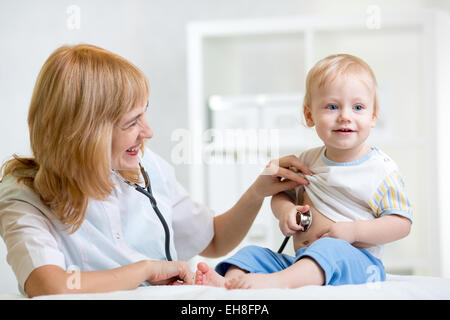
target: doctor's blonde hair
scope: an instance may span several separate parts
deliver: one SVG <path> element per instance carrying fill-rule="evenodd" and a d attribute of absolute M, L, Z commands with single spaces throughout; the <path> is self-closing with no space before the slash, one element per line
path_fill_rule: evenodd
<path fill-rule="evenodd" d="M 111 149 L 113 128 L 122 115 L 136 107 L 145 105 L 149 96 L 149 86 L 145 75 L 135 66 L 123 58 L 104 49 L 91 45 L 61 46 L 45 62 L 37 78 L 30 105 L 28 119 L 30 143 L 34 158 L 21 158 L 17 156 L 5 163 L 2 168 L 4 172 L 3 177 L 12 174 L 40 195 L 42 201 L 53 210 L 60 220 L 73 232 L 80 227 L 84 219 L 89 198 L 100 200 L 106 200 L 113 190 L 114 184 L 111 179 Z M 138 169 L 119 172 L 127 179 L 134 182 L 139 182 Z"/>

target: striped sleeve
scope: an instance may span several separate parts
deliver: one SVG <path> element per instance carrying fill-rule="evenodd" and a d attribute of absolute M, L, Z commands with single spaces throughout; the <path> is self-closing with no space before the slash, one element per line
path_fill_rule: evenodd
<path fill-rule="evenodd" d="M 384 179 L 377 189 L 369 202 L 369 205 L 375 217 L 379 217 L 388 214 L 396 214 L 407 218 L 412 222 L 412 214 L 411 205 L 406 193 L 405 185 L 400 175 L 397 171 L 395 171 Z"/>

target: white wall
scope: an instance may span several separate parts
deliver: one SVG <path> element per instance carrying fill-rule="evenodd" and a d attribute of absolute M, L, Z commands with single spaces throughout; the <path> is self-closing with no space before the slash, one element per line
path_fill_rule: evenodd
<path fill-rule="evenodd" d="M 35 80 L 41 66 L 50 53 L 62 44 L 90 43 L 100 46 L 124 56 L 143 70 L 149 79 L 151 87 L 149 120 L 156 134 L 149 146 L 169 161 L 173 143 L 168 143 L 173 129 L 188 127 L 186 77 L 185 26 L 188 21 L 197 20 L 232 19 L 313 14 L 324 12 L 352 12 L 364 14 L 369 4 L 379 5 L 381 9 L 406 9 L 435 6 L 450 12 L 450 2 L 445 0 L 426 1 L 422 0 L 383 1 L 367 0 L 346 0 L 341 1 L 325 0 L 310 1 L 306 0 L 172 0 L 95 0 L 91 1 L 83 0 L 18 0 L 12 1 L 0 0 L 0 162 L 6 160 L 13 153 L 24 155 L 30 154 L 26 120 L 28 106 Z M 5 246 L 0 243 L 0 293 L 17 291 L 14 277 L 6 263 Z M 76 5 L 81 9 L 80 29 L 69 30 L 66 25 L 69 15 L 65 12 L 70 5 Z M 181 183 L 188 187 L 188 175 L 184 166 L 177 166 L 176 171 Z"/>

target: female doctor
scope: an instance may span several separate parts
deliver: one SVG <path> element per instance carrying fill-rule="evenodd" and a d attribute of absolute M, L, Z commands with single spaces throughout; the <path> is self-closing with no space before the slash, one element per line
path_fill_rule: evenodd
<path fill-rule="evenodd" d="M 225 255 L 239 244 L 249 229 L 262 204 L 263 198 L 308 182 L 286 168 L 294 166 L 306 173 L 311 173 L 295 156 L 289 156 L 270 163 L 271 173 L 263 172 L 233 207 L 217 217 L 207 208 L 194 202 L 177 181 L 172 167 L 145 146 L 145 140 L 152 138 L 153 133 L 146 120 L 149 92 L 148 82 L 140 70 L 120 56 L 91 45 L 60 47 L 47 59 L 38 76 L 30 105 L 28 120 L 33 158 L 14 157 L 3 165 L 0 187 L 0 231 L 8 250 L 7 259 L 17 278 L 20 291 L 30 296 L 64 293 L 84 293 L 131 289 L 143 284 L 193 283 L 193 274 L 184 260 L 200 254 L 206 257 L 217 257 Z"/>

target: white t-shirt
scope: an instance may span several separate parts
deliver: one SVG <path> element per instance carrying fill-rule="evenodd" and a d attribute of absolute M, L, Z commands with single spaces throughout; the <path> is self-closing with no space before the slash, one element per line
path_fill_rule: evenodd
<path fill-rule="evenodd" d="M 24 284 L 29 275 L 35 268 L 45 265 L 57 265 L 64 269 L 76 269 L 82 271 L 107 270 L 122 266 L 145 259 L 156 260 L 165 260 L 165 235 L 163 227 L 152 207 L 148 198 L 112 175 L 112 179 L 116 183 L 115 188 L 107 201 L 89 200 L 84 222 L 75 233 L 69 234 L 51 210 L 43 204 L 38 195 L 10 175 L 0 184 L 0 234 L 4 240 L 8 250 L 7 259 L 15 274 L 22 293 Z M 214 232 L 213 222 L 214 212 L 205 207 L 194 202 L 176 179 L 173 167 L 150 150 L 146 148 L 142 163 L 150 178 L 153 193 L 159 209 L 167 222 L 170 230 L 170 249 L 173 260 L 187 260 L 204 250 L 213 238 Z"/>
<path fill-rule="evenodd" d="M 405 186 L 398 170 L 397 166 L 391 158 L 374 146 L 368 154 L 355 162 L 337 163 L 326 158 L 325 153 L 326 147 L 324 146 L 305 151 L 298 157 L 315 175 L 305 177 L 311 184 L 295 188 L 295 195 L 289 194 L 296 199 L 298 204 L 302 204 L 303 190 L 307 193 L 315 208 L 334 222 L 365 220 L 371 220 L 387 214 L 396 214 L 412 220 L 411 206 L 405 191 Z M 377 258 L 381 258 L 383 246 L 379 245 L 366 250 Z"/>

